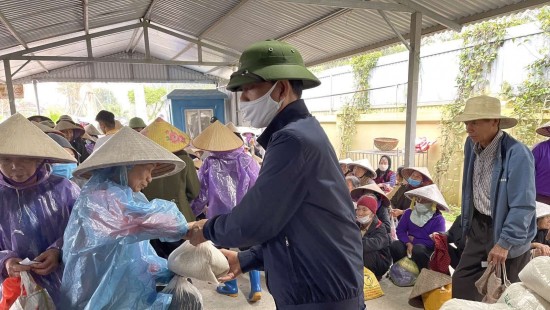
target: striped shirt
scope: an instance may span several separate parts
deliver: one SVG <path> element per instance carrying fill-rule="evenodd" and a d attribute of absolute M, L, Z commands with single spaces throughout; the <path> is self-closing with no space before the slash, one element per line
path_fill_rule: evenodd
<path fill-rule="evenodd" d="M 503 132 L 500 129 L 497 134 L 490 144 L 486 148 L 482 148 L 480 144 L 476 142 L 474 149 L 476 156 L 474 163 L 473 180 L 473 194 L 474 206 L 480 213 L 488 216 L 492 216 L 492 213 L 490 200 L 491 196 L 490 195 L 492 175 L 493 169 Z"/>

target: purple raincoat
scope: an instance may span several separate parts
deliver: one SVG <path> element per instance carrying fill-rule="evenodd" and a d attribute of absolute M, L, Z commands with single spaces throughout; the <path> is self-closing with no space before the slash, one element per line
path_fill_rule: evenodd
<path fill-rule="evenodd" d="M 33 259 L 48 249 L 53 248 L 61 249 L 64 231 L 74 204 L 79 195 L 80 190 L 76 184 L 62 177 L 52 175 L 50 166 L 44 166 L 38 174 L 38 183 L 25 187 L 16 187 L 8 183 L 0 173 L 0 206 L 2 214 L 0 218 L 0 265 L 2 269 L 0 279 L 1 283 L 8 277 L 5 268 L 5 261 L 10 258 Z M 46 276 L 42 276 L 31 273 L 38 284 L 47 289 L 53 300 L 57 305 L 59 298 L 59 292 L 64 267 L 61 263 L 57 270 Z"/>
<path fill-rule="evenodd" d="M 198 172 L 201 188 L 200 194 L 192 203 L 191 207 L 193 212 L 196 216 L 204 212 L 206 206 L 208 207 L 207 218 L 210 219 L 217 215 L 230 213 L 233 208 L 239 203 L 246 193 L 255 183 L 259 173 L 259 166 L 252 157 L 244 153 L 244 148 L 242 147 L 233 151 L 221 152 L 211 152 L 209 156 L 204 160 L 202 165 Z"/>

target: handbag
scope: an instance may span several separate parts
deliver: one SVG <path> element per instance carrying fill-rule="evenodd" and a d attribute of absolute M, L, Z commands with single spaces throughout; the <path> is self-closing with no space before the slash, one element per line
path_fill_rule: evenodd
<path fill-rule="evenodd" d="M 451 262 L 451 259 L 449 254 L 448 249 L 447 235 L 437 233 L 439 234 L 433 234 L 433 236 L 435 247 L 434 251 L 431 256 L 429 263 L 429 267 L 431 270 L 439 272 L 445 274 L 450 275 L 449 267 Z"/>
<path fill-rule="evenodd" d="M 511 283 L 507 278 L 505 264 L 496 265 L 491 263 L 487 268 L 479 280 L 475 282 L 478 292 L 484 296 L 482 302 L 487 303 L 496 303 L 502 294 Z"/>
<path fill-rule="evenodd" d="M 55 310 L 55 306 L 47 290 L 39 286 L 27 271 L 20 272 L 21 280 L 21 291 L 25 290 L 25 294 L 20 295 L 15 301 L 15 302 L 10 308 L 10 310 Z"/>

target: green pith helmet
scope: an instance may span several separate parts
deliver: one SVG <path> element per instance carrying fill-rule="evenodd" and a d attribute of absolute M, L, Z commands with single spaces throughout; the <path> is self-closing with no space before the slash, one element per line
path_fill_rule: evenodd
<path fill-rule="evenodd" d="M 302 80 L 304 89 L 312 88 L 320 85 L 320 81 L 305 67 L 302 57 L 296 48 L 284 42 L 273 40 L 267 40 L 254 43 L 243 52 L 239 60 L 239 69 L 231 75 L 227 88 L 229 91 L 240 91 L 243 85 L 256 82 L 284 80 Z"/>
<path fill-rule="evenodd" d="M 144 119 L 142 119 L 138 117 L 134 117 L 129 120 L 129 127 L 133 129 L 138 128 L 143 128 L 147 127 L 147 126 L 143 120 Z"/>

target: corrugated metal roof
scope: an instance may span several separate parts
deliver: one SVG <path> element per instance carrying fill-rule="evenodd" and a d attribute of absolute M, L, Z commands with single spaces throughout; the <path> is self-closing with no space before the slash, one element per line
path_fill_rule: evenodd
<path fill-rule="evenodd" d="M 175 89 L 167 95 L 167 99 L 192 99 L 196 98 L 211 99 L 226 99 L 229 97 L 225 93 L 218 90 L 212 89 L 208 90 L 200 89 L 195 90 L 179 89 Z"/>
<path fill-rule="evenodd" d="M 300 50 L 307 64 L 314 64 L 399 42 L 393 32 L 376 10 L 342 10 L 334 7 L 277 2 L 266 0 L 88 0 L 89 25 L 91 33 L 137 23 L 144 18 L 152 23 L 196 39 L 202 34 L 202 41 L 229 51 L 241 51 L 255 41 L 282 37 Z M 25 42 L 31 47 L 76 37 L 84 34 L 84 9 L 82 0 L 1 0 L 0 12 Z M 419 4 L 449 19 L 466 23 L 549 2 L 542 0 L 414 0 Z M 175 58 L 181 61 L 198 61 L 197 45 L 149 28 L 150 54 L 159 59 L 169 60 Z M 127 50 L 145 53 L 145 47 L 141 29 L 136 29 L 92 39 L 94 58 L 118 53 Z M 40 51 L 35 55 L 87 56 L 87 51 L 84 41 Z M 0 56 L 23 49 L 4 24 L 0 21 Z M 409 33 L 410 13 L 386 11 L 386 15 L 401 34 Z M 203 46 L 203 61 L 218 62 L 237 62 L 236 57 Z M 134 72 L 134 78 L 144 79 L 150 73 L 149 77 L 155 80 L 169 76 L 146 65 Z M 226 79 L 232 71 L 232 67 L 187 66 L 199 72 L 210 72 Z M 36 61 L 32 61 L 14 77 L 19 79 L 45 71 Z M 422 27 L 431 31 L 443 29 L 435 20 L 424 15 Z M 95 64 L 96 71 L 120 69 L 123 76 L 127 76 L 127 66 L 112 66 L 108 64 Z M 72 64 L 68 62 L 41 61 L 48 70 Z M 11 61 L 12 72 L 16 71 L 25 61 Z M 82 78 L 88 78 L 86 69 L 81 68 Z M 375 0 L 395 4 L 396 0 Z M 113 72 L 107 72 L 105 78 L 110 78 Z M 0 79 L 6 78 L 2 69 Z"/>
<path fill-rule="evenodd" d="M 175 66 L 144 64 L 112 63 L 79 63 L 53 70 L 48 73 L 35 74 L 14 80 L 14 83 L 26 83 L 33 80 L 44 81 L 71 81 L 88 82 L 100 80 L 107 82 L 124 82 L 128 81 L 151 82 L 187 82 L 216 83 L 220 80 L 213 76 L 203 74 L 203 73 L 179 66 Z M 110 57 L 116 57 L 122 59 L 134 58 L 135 59 L 145 59 L 145 55 L 138 53 L 130 55 L 126 53 L 120 53 L 113 55 L 107 55 Z M 92 74 L 92 66 L 94 70 Z"/>

